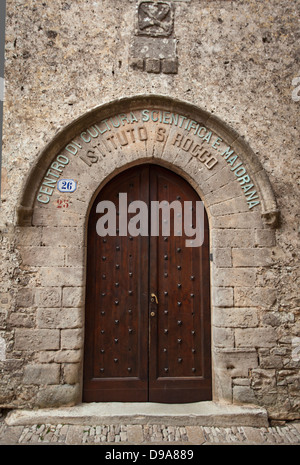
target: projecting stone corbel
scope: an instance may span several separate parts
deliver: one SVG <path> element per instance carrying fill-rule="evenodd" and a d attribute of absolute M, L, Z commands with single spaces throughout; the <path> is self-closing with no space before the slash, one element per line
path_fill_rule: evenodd
<path fill-rule="evenodd" d="M 263 212 L 261 216 L 262 216 L 264 223 L 268 226 L 275 229 L 276 228 L 279 226 L 280 220 L 280 214 L 279 210 L 277 210 L 273 211 Z"/>
<path fill-rule="evenodd" d="M 21 205 L 16 208 L 16 224 L 18 225 L 27 226 L 31 226 L 32 222 L 33 208 L 29 207 L 25 207 Z"/>

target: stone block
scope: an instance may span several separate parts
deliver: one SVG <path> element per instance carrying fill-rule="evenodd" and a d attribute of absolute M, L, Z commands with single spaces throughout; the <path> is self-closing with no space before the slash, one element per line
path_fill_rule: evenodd
<path fill-rule="evenodd" d="M 259 247 L 271 247 L 276 245 L 275 229 L 263 229 L 265 230 L 258 229 L 259 230 L 255 230 L 255 235 L 254 233 L 255 239 L 255 245 Z"/>
<path fill-rule="evenodd" d="M 135 70 L 139 70 L 143 71 L 144 67 L 144 59 L 139 57 L 131 57 L 129 60 L 129 64 L 132 69 Z"/>
<path fill-rule="evenodd" d="M 56 287 L 44 287 L 42 288 L 37 288 L 35 292 L 35 303 L 40 307 L 59 307 L 61 304 L 61 289 L 60 287 L 54 288 Z"/>
<path fill-rule="evenodd" d="M 234 333 L 232 329 L 214 327 L 212 332 L 213 336 L 213 342 L 215 347 L 233 348 L 234 346 Z"/>
<path fill-rule="evenodd" d="M 244 287 L 242 284 L 242 287 L 235 287 L 234 292 L 234 301 L 237 306 L 257 306 L 264 307 L 268 308 L 275 304 L 277 299 L 277 291 L 275 288 L 261 287 L 252 287 L 254 288 Z"/>
<path fill-rule="evenodd" d="M 42 285 L 43 284 L 47 283 L 48 287 L 49 286 L 57 287 L 57 285 L 68 286 L 82 286 L 83 281 L 84 277 L 83 269 L 80 267 L 63 267 L 59 268 L 41 267 L 39 270 L 39 279 Z"/>
<path fill-rule="evenodd" d="M 36 350 L 54 350 L 59 349 L 60 335 L 60 331 L 55 329 L 27 329 L 16 328 L 15 335 L 15 350 L 35 351 Z"/>
<path fill-rule="evenodd" d="M 17 307 L 22 307 L 27 308 L 32 306 L 34 301 L 34 297 L 33 290 L 29 288 L 22 288 L 18 290 L 16 299 L 16 303 Z"/>
<path fill-rule="evenodd" d="M 233 385 L 236 386 L 250 386 L 250 379 L 248 378 L 234 378 L 233 381 Z"/>
<path fill-rule="evenodd" d="M 32 224 L 36 227 L 48 227 L 49 223 L 49 215 L 51 215 L 51 227 L 73 227 L 75 228 L 84 221 L 83 215 L 79 212 L 75 211 L 72 207 L 72 200 L 62 205 L 68 205 L 68 208 L 62 206 L 62 209 L 58 209 L 57 206 L 58 195 L 54 195 L 50 203 L 46 208 L 36 204 L 33 213 L 32 220 Z"/>
<path fill-rule="evenodd" d="M 263 369 L 281 369 L 283 366 L 283 358 L 279 355 L 272 355 L 268 349 L 260 349 L 259 351 L 260 363 L 260 367 Z"/>
<path fill-rule="evenodd" d="M 46 226 L 42 228 L 42 242 L 44 246 L 49 247 L 68 247 L 71 245 L 77 244 L 75 245 L 81 248 L 84 244 L 84 234 L 83 229 L 76 226 L 73 227 L 65 226 L 64 227 L 60 226 L 55 227 L 53 226 Z"/>
<path fill-rule="evenodd" d="M 214 392 L 214 398 L 217 402 L 218 399 L 227 402 L 232 402 L 232 382 L 231 373 L 225 369 L 221 367 L 217 366 L 215 369 Z"/>
<path fill-rule="evenodd" d="M 4 338 L 0 337 L 0 362 L 5 361 L 6 359 L 6 342 Z"/>
<path fill-rule="evenodd" d="M 205 194 L 209 194 L 218 189 L 226 185 L 231 182 L 233 178 L 232 176 L 232 172 L 225 167 L 223 167 L 219 164 L 215 166 L 219 167 L 218 168 L 218 171 L 214 173 L 214 175 L 203 181 L 202 185 L 201 183 L 201 188 L 204 193 Z M 211 122 L 211 120 L 215 117 L 211 116 L 213 117 L 209 118 L 209 122 Z"/>
<path fill-rule="evenodd" d="M 79 402 L 80 396 L 80 389 L 78 384 L 72 385 L 65 384 L 63 385 L 52 385 L 46 386 L 41 390 L 37 394 L 36 401 L 36 405 L 41 408 L 54 407 L 60 407 L 64 405 L 74 405 Z"/>
<path fill-rule="evenodd" d="M 212 289 L 212 293 L 213 305 L 216 307 L 232 307 L 233 305 L 233 288 L 229 287 L 224 288 L 220 287 L 213 287 Z"/>
<path fill-rule="evenodd" d="M 83 331 L 80 329 L 66 329 L 61 331 L 61 348 L 64 349 L 81 349 L 83 344 Z"/>
<path fill-rule="evenodd" d="M 245 230 L 237 230 L 233 231 L 232 229 L 227 230 L 221 229 L 214 229 L 211 231 L 212 243 L 212 248 L 237 247 L 254 247 L 255 243 L 254 238 L 253 231 Z"/>
<path fill-rule="evenodd" d="M 176 59 L 163 59 L 161 65 L 161 69 L 163 73 L 168 74 L 177 74 L 178 72 L 178 60 Z"/>
<path fill-rule="evenodd" d="M 75 384 L 79 382 L 79 371 L 80 365 L 77 363 L 65 363 L 63 366 L 63 378 L 65 383 L 71 385 Z"/>
<path fill-rule="evenodd" d="M 253 287 L 255 283 L 256 279 L 256 271 L 252 269 L 238 268 L 220 268 L 215 270 L 213 277 L 213 285 L 221 287 L 222 286 L 226 287 L 227 286 L 238 286 Z"/>
<path fill-rule="evenodd" d="M 263 266 L 267 266 L 272 264 L 272 260 L 271 253 L 270 249 L 263 248 L 254 248 L 252 249 L 232 249 L 232 254 L 233 266 L 240 267 L 248 267 Z"/>
<path fill-rule="evenodd" d="M 28 308 L 26 313 L 17 312 L 11 313 L 8 319 L 9 324 L 13 327 L 33 328 L 35 325 L 35 317 L 33 313 L 28 313 Z"/>
<path fill-rule="evenodd" d="M 294 321 L 294 315 L 292 314 L 281 311 L 279 312 L 273 312 L 269 311 L 264 313 L 261 320 L 263 325 L 269 325 L 275 327 L 277 327 L 285 323 L 293 323 Z"/>
<path fill-rule="evenodd" d="M 252 328 L 236 329 L 235 338 L 236 336 L 236 347 L 272 347 L 276 345 L 277 335 L 276 331 L 272 328 L 268 327 L 262 328 Z"/>
<path fill-rule="evenodd" d="M 64 250 L 59 248 L 49 247 L 21 247 L 20 250 L 21 257 L 23 266 L 24 265 L 41 267 L 39 266 L 49 266 L 47 265 L 56 266 L 64 266 Z"/>
<path fill-rule="evenodd" d="M 255 349 L 249 348 L 245 349 L 245 350 L 237 348 L 233 349 L 216 349 L 214 352 L 214 363 L 220 373 L 222 372 L 227 374 L 230 378 L 230 381 L 234 377 L 248 377 L 250 370 L 258 366 L 258 358 L 257 353 Z"/>
<path fill-rule="evenodd" d="M 224 268 L 233 266 L 232 265 L 231 250 L 230 248 L 217 248 L 219 249 L 214 249 L 212 250 L 213 256 L 213 262 L 216 266 L 220 267 L 224 267 Z"/>
<path fill-rule="evenodd" d="M 256 400 L 255 394 L 254 393 L 250 386 L 234 386 L 233 389 L 233 402 L 250 404 L 255 404 Z"/>
<path fill-rule="evenodd" d="M 27 227 L 19 227 L 16 231 L 16 244 L 19 246 L 37 246 L 41 245 L 41 236 L 42 232 L 41 228 L 35 228 L 31 226 Z"/>
<path fill-rule="evenodd" d="M 79 363 L 82 359 L 82 354 L 81 350 L 56 350 L 54 351 L 48 350 L 46 351 L 41 351 L 37 354 L 38 360 L 41 363 Z"/>
<path fill-rule="evenodd" d="M 35 365 L 29 365 L 25 366 L 24 370 L 23 383 L 26 384 L 34 384 L 38 385 L 43 384 L 49 385 L 54 384 L 58 384 L 60 376 L 60 365 L 56 364 L 37 364 Z"/>
<path fill-rule="evenodd" d="M 7 325 L 7 311 L 3 310 L 0 307 L 0 330 L 5 329 L 6 329 Z"/>
<path fill-rule="evenodd" d="M 232 228 L 249 230 L 251 228 L 255 229 L 258 228 L 262 228 L 263 225 L 260 213 L 254 212 L 246 212 L 240 213 L 242 212 L 234 212 L 226 214 L 226 215 L 222 213 L 218 216 L 212 216 L 211 221 L 212 227 L 218 229 L 234 229 Z"/>
<path fill-rule="evenodd" d="M 9 292 L 0 292 L 0 307 L 2 312 L 5 309 L 9 310 L 11 307 L 11 293 Z"/>
<path fill-rule="evenodd" d="M 63 307 L 80 307 L 84 305 L 85 293 L 85 288 L 83 287 L 64 287 L 63 290 L 62 303 Z"/>
<path fill-rule="evenodd" d="M 276 377 L 275 373 L 277 372 L 273 369 L 272 370 L 268 369 L 269 370 L 258 368 L 256 368 L 251 371 L 251 384 L 253 388 L 254 389 L 267 391 L 271 393 L 274 389 L 276 385 Z"/>
<path fill-rule="evenodd" d="M 65 262 L 66 266 L 78 267 L 83 266 L 84 262 L 85 252 L 85 248 L 81 248 L 77 247 L 75 248 L 67 248 L 65 252 Z"/>
<path fill-rule="evenodd" d="M 214 311 L 213 320 L 213 324 L 220 327 L 243 328 L 247 328 L 256 327 L 259 322 L 257 313 L 257 309 L 253 308 L 236 308 L 238 307 L 230 308 L 223 308 L 217 307 Z"/>
<path fill-rule="evenodd" d="M 217 209 L 222 213 L 226 213 L 226 208 L 231 208 L 230 206 L 234 200 L 240 201 L 240 188 L 233 178 L 231 177 L 226 184 L 219 187 L 214 186 L 211 192 L 206 194 L 205 199 L 208 205 L 217 207 L 218 203 L 221 210 Z M 245 207 L 244 202 L 243 203 L 243 212 Z"/>
<path fill-rule="evenodd" d="M 155 58 L 149 58 L 145 59 L 145 71 L 149 73 L 156 73 L 156 74 L 160 73 L 161 65 L 160 60 Z"/>
<path fill-rule="evenodd" d="M 213 216 L 221 216 L 225 215 L 238 214 L 242 212 L 248 213 L 248 206 L 245 199 L 242 197 L 234 197 L 234 198 L 227 200 L 222 201 L 213 205 L 210 207 L 210 211 Z"/>
<path fill-rule="evenodd" d="M 82 327 L 82 311 L 78 308 L 42 308 L 37 310 L 37 328 L 56 328 L 61 329 L 70 328 L 68 329 Z"/>
<path fill-rule="evenodd" d="M 160 39 L 149 37 L 134 37 L 131 44 L 130 49 L 130 55 L 135 58 L 139 58 L 148 59 L 150 58 L 158 60 L 165 59 L 176 59 L 177 55 L 177 43 L 176 39 Z"/>

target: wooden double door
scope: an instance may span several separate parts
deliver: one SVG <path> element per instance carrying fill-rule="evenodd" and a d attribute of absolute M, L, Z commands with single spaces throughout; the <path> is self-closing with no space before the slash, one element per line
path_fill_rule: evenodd
<path fill-rule="evenodd" d="M 162 235 L 163 219 L 160 223 L 159 235 L 151 236 L 151 202 L 168 202 L 179 201 L 184 209 L 184 201 L 193 201 L 193 223 L 196 215 L 195 201 L 200 201 L 199 196 L 183 178 L 164 168 L 154 165 L 140 165 L 124 172 L 112 179 L 99 193 L 91 209 L 88 226 L 84 373 L 83 402 L 99 402 L 103 401 L 184 403 L 211 399 L 210 298 L 209 236 L 206 212 L 204 219 L 204 242 L 201 247 L 186 247 L 186 240 L 190 239 L 185 235 L 177 236 L 172 225 L 175 219 L 171 208 L 170 225 L 170 235 Z M 148 226 L 149 235 L 120 235 L 119 193 L 127 194 L 128 205 L 137 200 L 143 201 L 149 207 Z M 116 235 L 100 236 L 95 229 L 101 215 L 96 211 L 99 201 L 112 201 L 116 206 Z M 136 215 L 128 213 L 128 221 Z"/>

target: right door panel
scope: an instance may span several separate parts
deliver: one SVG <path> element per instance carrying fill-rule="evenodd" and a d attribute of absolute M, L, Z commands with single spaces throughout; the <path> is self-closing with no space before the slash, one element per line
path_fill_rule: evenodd
<path fill-rule="evenodd" d="M 184 227 L 182 221 L 182 236 L 177 236 L 174 227 L 174 215 L 180 218 L 180 209 L 170 209 L 170 235 L 164 235 L 162 229 L 169 219 L 161 218 L 159 236 L 150 236 L 149 291 L 157 296 L 157 301 L 150 301 L 149 364 L 149 402 L 181 403 L 212 399 L 211 376 L 210 311 L 210 293 L 209 236 L 207 216 L 204 211 L 204 244 L 200 247 L 186 247 L 186 240 L 190 240 L 184 233 Z M 174 201 L 180 202 L 183 221 L 184 201 L 193 201 L 193 222 L 191 226 L 195 227 L 195 202 L 200 200 L 199 196 L 185 180 L 169 170 L 156 166 L 150 166 L 150 201 L 166 202 L 170 204 Z"/>

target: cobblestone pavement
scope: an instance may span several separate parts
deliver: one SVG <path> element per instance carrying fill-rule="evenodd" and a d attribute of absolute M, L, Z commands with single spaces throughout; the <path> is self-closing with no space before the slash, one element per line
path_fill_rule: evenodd
<path fill-rule="evenodd" d="M 15 445 L 19 444 L 36 445 L 62 444 L 73 445 L 103 445 L 107 444 L 124 445 L 136 444 L 189 445 L 233 444 L 244 445 L 252 444 L 275 445 L 300 445 L 300 422 L 293 422 L 278 426 L 262 427 L 247 427 L 243 426 L 233 427 L 180 426 L 156 425 L 109 425 L 85 426 L 57 424 L 59 425 L 44 424 L 27 426 L 8 426 L 2 421 L 0 425 L 0 445 Z"/>

